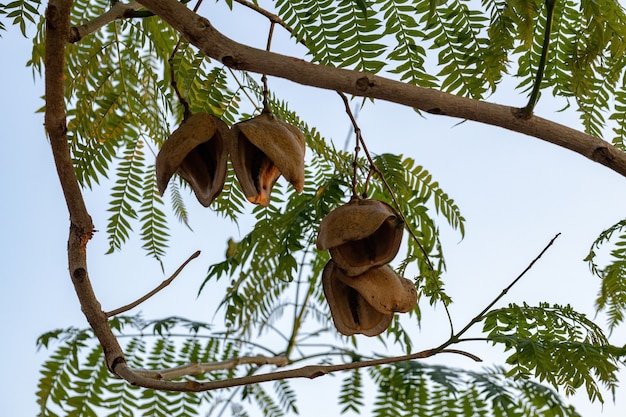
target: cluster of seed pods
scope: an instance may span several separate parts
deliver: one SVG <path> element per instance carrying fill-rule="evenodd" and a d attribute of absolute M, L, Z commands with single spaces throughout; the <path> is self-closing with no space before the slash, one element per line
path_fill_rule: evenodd
<path fill-rule="evenodd" d="M 390 206 L 382 201 L 353 197 L 350 202 L 334 209 L 321 221 L 316 244 L 318 249 L 329 251 L 331 258 L 324 269 L 322 279 L 323 288 L 335 326 L 339 332 L 345 335 L 362 334 L 369 336 L 379 335 L 390 326 L 395 312 L 407 312 L 413 310 L 417 302 L 417 291 L 413 282 L 397 274 L 388 264 L 396 255 L 401 245 L 404 223 Z"/>
<path fill-rule="evenodd" d="M 164 143 L 157 156 L 156 165 L 157 185 L 162 196 L 172 176 L 176 173 L 188 183 L 202 206 L 208 207 L 222 191 L 227 171 L 227 162 L 230 157 L 235 174 L 246 198 L 252 203 L 267 206 L 270 201 L 271 189 L 281 174 L 293 185 L 297 192 L 301 192 L 304 185 L 304 167 L 305 139 L 303 134 L 295 127 L 277 118 L 269 112 L 265 111 L 258 116 L 238 123 L 229 128 L 220 118 L 208 113 L 198 113 L 186 118 Z"/>
<path fill-rule="evenodd" d="M 172 176 L 176 173 L 188 183 L 201 204 L 207 208 L 222 191 L 227 173 L 227 162 L 230 157 L 237 180 L 248 201 L 264 206 L 269 205 L 271 189 L 282 174 L 300 193 L 304 185 L 304 168 L 305 138 L 297 128 L 277 118 L 267 110 L 258 116 L 238 123 L 229 128 L 220 118 L 208 113 L 198 113 L 186 118 L 164 143 L 156 159 L 157 185 L 162 196 Z M 321 221 L 317 241 L 318 250 L 329 250 L 331 259 L 324 269 L 322 278 L 323 288 L 337 330 L 344 335 L 362 334 L 373 337 L 386 330 L 391 323 L 394 313 L 411 311 L 417 303 L 417 292 L 413 282 L 397 275 L 388 264 L 397 254 L 402 240 L 403 222 L 389 205 L 381 201 L 356 198 L 332 211 Z"/>

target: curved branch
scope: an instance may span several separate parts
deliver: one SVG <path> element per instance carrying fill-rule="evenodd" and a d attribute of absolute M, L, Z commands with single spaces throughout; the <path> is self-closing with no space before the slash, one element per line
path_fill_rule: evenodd
<path fill-rule="evenodd" d="M 187 392 L 199 392 L 212 390 L 286 379 L 303 378 L 312 379 L 332 373 L 342 371 L 420 359 L 431 357 L 440 353 L 450 353 L 463 355 L 477 361 L 482 361 L 479 357 L 464 351 L 453 349 L 437 348 L 406 355 L 331 365 L 310 365 L 294 369 L 243 376 L 229 379 L 203 382 L 189 381 L 179 382 L 159 380 L 145 377 L 127 366 L 125 362 L 116 367 L 115 373 L 132 384 L 147 388 L 165 390 Z"/>
<path fill-rule="evenodd" d="M 46 13 L 45 66 L 45 92 L 46 102 L 45 125 L 50 141 L 56 168 L 70 216 L 70 230 L 68 240 L 68 263 L 70 275 L 83 312 L 99 341 L 104 351 L 107 366 L 112 372 L 117 363 L 124 362 L 123 352 L 108 323 L 107 319 L 96 297 L 87 272 L 86 247 L 94 232 L 94 227 L 84 201 L 74 169 L 67 137 L 66 115 L 64 97 L 64 65 L 65 47 L 70 31 L 70 12 L 73 0 L 50 0 Z"/>
<path fill-rule="evenodd" d="M 176 0 L 140 0 L 144 6 L 162 18 L 205 54 L 231 68 L 279 77 L 301 84 L 331 90 L 335 90 L 354 95 L 379 99 L 412 107 L 429 113 L 471 120 L 525 134 L 573 151 L 607 167 L 626 177 L 626 154 L 604 140 L 546 119 L 534 116 L 528 118 L 523 109 L 460 97 L 436 90 L 424 88 L 362 72 L 318 65 L 295 58 L 246 46 L 227 38 L 214 28 L 208 20 L 194 13 Z"/>

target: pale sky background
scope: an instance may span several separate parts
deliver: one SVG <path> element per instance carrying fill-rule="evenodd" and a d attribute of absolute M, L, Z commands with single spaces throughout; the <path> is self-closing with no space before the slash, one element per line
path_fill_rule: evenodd
<path fill-rule="evenodd" d="M 599 283 L 590 273 L 583 260 L 597 234 L 626 216 L 626 178 L 571 152 L 532 138 L 495 128 L 438 116 L 420 117 L 410 109 L 382 102 L 368 103 L 359 116 L 360 127 L 372 153 L 399 152 L 409 155 L 425 166 L 460 207 L 467 221 L 464 241 L 444 223 L 440 223 L 448 267 L 444 282 L 456 302 L 450 308 L 457 327 L 461 327 L 517 276 L 557 232 L 563 234 L 528 275 L 500 303 L 568 303 L 592 317 Z M 24 66 L 30 55 L 30 41 L 23 38 L 14 26 L 0 38 L 0 51 L 3 61 L 0 71 L 4 84 L 0 105 L 1 115 L 0 187 L 4 202 L 0 225 L 1 278 L 0 311 L 4 339 L 0 351 L 3 374 L 0 384 L 0 417 L 32 416 L 37 414 L 35 395 L 40 366 L 48 352 L 35 350 L 36 337 L 50 329 L 86 326 L 68 275 L 66 248 L 68 217 L 43 127 L 43 115 L 34 112 L 42 106 L 43 84 Z M 189 196 L 194 234 L 172 223 L 171 249 L 164 263 L 167 276 L 196 249 L 203 252 L 167 290 L 140 307 L 146 319 L 175 315 L 211 321 L 217 301 L 206 291 L 196 299 L 197 288 L 204 278 L 207 266 L 221 257 L 228 237 L 240 238 L 248 231 L 245 219 L 239 228 L 218 218 L 213 212 L 202 208 Z M 121 253 L 105 256 L 108 189 L 102 188 L 86 195 L 88 207 L 99 230 L 88 247 L 90 274 L 105 311 L 138 298 L 165 278 L 157 264 L 145 258 L 136 238 Z M 339 97 L 333 92 L 321 91 L 270 78 L 270 87 L 307 121 L 342 148 L 350 125 Z M 320 416 L 320 397 L 330 413 L 336 412 L 336 382 L 342 378 L 325 377 L 293 383 L 298 388 L 300 413 L 304 416 Z M 225 4 L 204 6 L 205 13 L 217 28 L 237 40 L 264 48 L 266 35 L 241 31 L 263 21 L 245 11 L 235 27 L 225 18 L 213 18 L 209 13 L 223 13 Z M 415 342 L 416 350 L 432 347 L 445 340 L 448 331 L 442 309 L 432 310 L 424 306 L 421 334 Z M 626 387 L 618 388 L 616 403 L 596 404 L 589 404 L 584 393 L 571 399 L 583 416 L 623 417 L 626 413 Z M 439 356 L 427 361 L 472 369 L 503 363 L 501 352 L 482 344 L 460 346 L 485 360 L 478 366 L 461 357 Z M 546 94 L 535 113 L 578 128 L 577 116 L 571 111 L 556 113 L 563 105 Z M 518 106 L 525 104 L 526 97 L 515 92 L 510 81 L 489 101 Z M 289 43 L 282 30 L 277 28 L 274 49 L 284 53 L 302 53 L 286 47 Z M 626 343 L 624 325 L 611 336 L 611 343 L 620 346 Z"/>

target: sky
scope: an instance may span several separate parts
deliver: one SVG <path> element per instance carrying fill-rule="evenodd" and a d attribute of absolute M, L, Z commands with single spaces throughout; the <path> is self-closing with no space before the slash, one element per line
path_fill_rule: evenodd
<path fill-rule="evenodd" d="M 599 284 L 582 261 L 599 232 L 624 218 L 626 179 L 608 169 L 571 152 L 533 138 L 489 126 L 432 115 L 422 117 L 410 109 L 379 101 L 366 104 L 359 114 L 359 125 L 372 153 L 398 152 L 414 158 L 428 169 L 446 192 L 456 201 L 467 221 L 465 239 L 441 222 L 440 226 L 448 268 L 444 278 L 449 293 L 455 301 L 450 310 L 457 326 L 472 317 L 513 280 L 558 232 L 562 236 L 527 275 L 500 303 L 567 303 L 592 317 Z M 35 393 L 40 365 L 46 358 L 46 351 L 36 351 L 35 341 L 39 335 L 52 329 L 86 325 L 67 273 L 68 216 L 43 127 L 43 115 L 35 111 L 42 106 L 43 82 L 24 66 L 30 55 L 30 43 L 13 27 L 0 38 L 1 78 L 5 80 L 0 105 L 1 116 L 0 131 L 0 189 L 3 193 L 3 214 L 0 218 L 0 274 L 3 283 L 0 293 L 0 316 L 5 339 L 0 349 L 4 374 L 0 387 L 3 416 L 36 415 Z M 196 297 L 197 288 L 204 278 L 207 265 L 220 258 L 229 237 L 240 238 L 246 233 L 246 219 L 239 229 L 197 205 L 192 195 L 188 199 L 195 234 L 173 223 L 171 249 L 163 264 L 167 275 L 198 248 L 202 253 L 167 290 L 140 307 L 145 317 L 186 316 L 210 321 L 216 306 L 208 294 Z M 134 300 L 165 279 L 157 263 L 145 259 L 135 239 L 120 253 L 107 255 L 106 233 L 97 233 L 87 249 L 91 278 L 106 311 Z M 321 91 L 270 78 L 270 87 L 283 98 L 309 123 L 342 147 L 350 128 L 341 100 L 334 92 Z M 616 404 L 589 404 L 583 393 L 570 399 L 583 416 L 619 417 L 626 414 L 626 387 L 618 388 Z M 441 309 L 425 310 L 417 348 L 430 348 L 445 339 L 445 318 Z M 315 416 L 319 411 L 319 398 L 327 393 L 330 379 L 321 378 L 311 381 L 299 381 L 301 416 Z M 238 41 L 264 48 L 264 36 L 240 30 L 260 21 L 244 10 L 236 29 L 224 19 L 213 19 L 215 26 Z M 84 196 L 97 229 L 106 229 L 108 188 L 100 188 Z M 575 127 L 581 126 L 572 111 L 556 112 L 564 106 L 547 95 L 536 108 L 536 114 Z M 525 97 L 514 90 L 514 83 L 503 82 L 502 90 L 488 100 L 517 107 L 525 104 Z M 501 353 L 485 346 L 473 345 L 466 348 L 484 359 L 482 366 L 502 363 Z M 436 357 L 427 361 L 473 369 L 467 358 Z M 285 35 L 278 30 L 273 44 L 278 52 L 294 51 Z M 610 337 L 613 344 L 620 346 L 626 343 L 623 325 Z M 209 17 L 225 11 L 223 3 L 204 8 Z"/>

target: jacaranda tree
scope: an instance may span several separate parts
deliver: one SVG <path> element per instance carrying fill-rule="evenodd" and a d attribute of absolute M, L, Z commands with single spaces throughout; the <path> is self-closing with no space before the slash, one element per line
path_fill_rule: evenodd
<path fill-rule="evenodd" d="M 445 289 L 445 257 L 438 230 L 447 226 L 463 237 L 465 220 L 454 201 L 418 161 L 399 154 L 370 152 L 350 104 L 384 100 L 429 113 L 493 125 L 558 145 L 626 176 L 626 12 L 616 0 L 326 0 L 226 1 L 237 25 L 237 4 L 255 11 L 266 25 L 254 33 L 268 33 L 265 51 L 235 42 L 215 29 L 200 0 L 144 0 L 127 3 L 110 0 L 18 0 L 0 4 L 1 30 L 36 24 L 30 68 L 45 79 L 45 124 L 70 217 L 68 249 L 69 273 L 89 327 L 50 331 L 38 341 L 51 352 L 42 369 L 37 394 L 42 416 L 185 416 L 215 414 L 279 416 L 298 413 L 298 393 L 291 384 L 295 378 L 327 378 L 331 372 L 343 379 L 336 399 L 342 412 L 382 416 L 578 416 L 561 394 L 586 393 L 591 401 L 605 401 L 603 393 L 615 391 L 626 348 L 612 345 L 606 335 L 623 323 L 626 309 L 626 219 L 611 225 L 592 244 L 587 260 L 601 287 L 595 304 L 609 319 L 606 329 L 569 306 L 544 303 L 496 305 L 542 255 L 543 251 L 491 302 L 457 329 L 447 308 L 452 301 Z M 229 240 L 223 260 L 208 266 L 200 292 L 227 281 L 216 307 L 220 321 L 209 323 L 179 316 L 175 310 L 167 318 L 145 318 L 130 311 L 167 286 L 197 253 L 154 290 L 129 305 L 104 312 L 92 287 L 85 257 L 95 228 L 107 233 L 110 252 L 121 251 L 133 233 L 140 237 L 147 257 L 160 264 L 177 239 L 170 222 L 193 223 L 187 207 L 199 203 L 236 224 L 244 217 L 254 219 L 253 226 L 240 241 Z M 271 88 L 276 76 L 317 89 L 336 91 L 354 128 L 353 151 L 339 150 Z M 424 363 L 421 359 L 445 353 L 478 360 L 463 344 L 470 339 L 506 352 L 506 363 L 479 372 Z M 442 308 L 450 320 L 450 338 L 425 350 L 414 350 L 423 309 Z M 535 116 L 534 108 L 543 93 L 563 98 L 580 117 L 584 132 Z M 109 194 L 108 224 L 94 225 L 82 195 L 86 189 Z M 519 103 L 500 105 L 485 101 L 506 78 L 516 80 Z M 272 48 L 273 32 L 281 30 L 308 53 L 293 58 Z M 615 248 L 607 265 L 597 262 L 595 253 L 604 245 Z M 391 346 L 402 351 L 401 356 L 374 354 Z M 365 390 L 373 390 L 374 402 L 365 402 Z"/>

